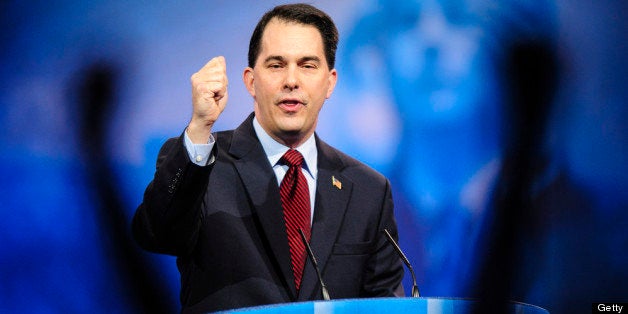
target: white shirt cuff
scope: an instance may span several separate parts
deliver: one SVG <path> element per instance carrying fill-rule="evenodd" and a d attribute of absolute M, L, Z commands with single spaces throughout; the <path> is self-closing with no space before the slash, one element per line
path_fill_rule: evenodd
<path fill-rule="evenodd" d="M 215 139 L 211 133 L 207 144 L 196 144 L 192 142 L 188 135 L 186 130 L 184 133 L 185 146 L 187 150 L 190 160 L 195 164 L 201 166 L 205 166 L 214 162 L 214 157 L 210 155 L 215 143 Z"/>

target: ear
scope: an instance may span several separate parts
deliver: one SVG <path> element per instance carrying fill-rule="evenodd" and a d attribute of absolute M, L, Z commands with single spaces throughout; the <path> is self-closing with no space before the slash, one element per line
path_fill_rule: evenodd
<path fill-rule="evenodd" d="M 248 67 L 244 69 L 243 76 L 243 81 L 247 90 L 252 97 L 255 98 L 254 77 L 254 72 L 253 68 Z"/>
<path fill-rule="evenodd" d="M 326 98 L 332 97 L 331 96 L 335 88 L 337 80 L 337 73 L 336 69 L 332 69 L 329 73 L 329 78 L 328 76 L 329 84 L 327 94 L 326 93 Z"/>

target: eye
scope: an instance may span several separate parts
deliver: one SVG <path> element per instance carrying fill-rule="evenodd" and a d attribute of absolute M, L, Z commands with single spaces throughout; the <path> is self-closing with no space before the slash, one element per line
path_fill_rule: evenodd
<path fill-rule="evenodd" d="M 317 65 L 312 63 L 306 63 L 302 65 L 303 68 L 310 69 L 316 69 L 317 67 Z"/>

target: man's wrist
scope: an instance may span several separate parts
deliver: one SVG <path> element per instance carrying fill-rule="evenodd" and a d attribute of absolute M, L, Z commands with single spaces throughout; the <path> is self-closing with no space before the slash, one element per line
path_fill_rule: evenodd
<path fill-rule="evenodd" d="M 206 144 L 209 142 L 211 135 L 211 125 L 204 124 L 202 123 L 198 123 L 193 120 L 188 125 L 186 129 L 186 133 L 189 138 L 193 144 Z"/>

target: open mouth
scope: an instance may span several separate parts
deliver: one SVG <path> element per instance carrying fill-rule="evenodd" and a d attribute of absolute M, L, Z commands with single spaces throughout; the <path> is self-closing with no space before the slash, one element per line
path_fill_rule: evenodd
<path fill-rule="evenodd" d="M 278 105 L 281 108 L 285 111 L 289 112 L 293 112 L 298 111 L 301 107 L 305 106 L 305 104 L 299 100 L 295 99 L 285 99 L 281 101 L 280 101 Z"/>

